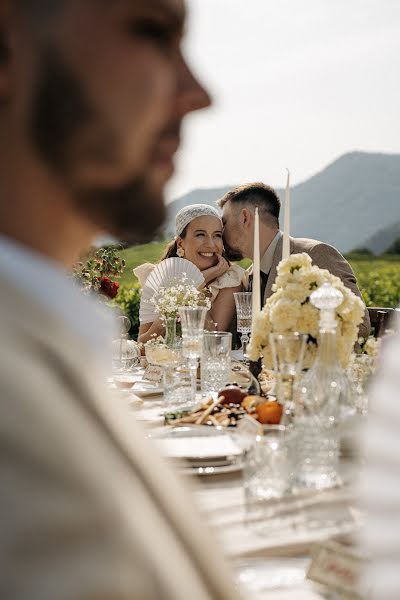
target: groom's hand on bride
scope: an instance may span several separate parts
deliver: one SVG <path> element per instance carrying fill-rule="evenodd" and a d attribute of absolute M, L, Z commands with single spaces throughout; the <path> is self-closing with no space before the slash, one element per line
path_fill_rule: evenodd
<path fill-rule="evenodd" d="M 208 285 L 212 281 L 221 276 L 228 270 L 230 266 L 228 262 L 225 258 L 220 255 L 217 255 L 218 260 L 217 264 L 202 271 L 205 280 L 204 285 Z"/>

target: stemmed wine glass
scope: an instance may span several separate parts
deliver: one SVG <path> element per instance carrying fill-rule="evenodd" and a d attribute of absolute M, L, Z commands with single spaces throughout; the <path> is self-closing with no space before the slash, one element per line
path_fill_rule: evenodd
<path fill-rule="evenodd" d="M 249 333 L 251 332 L 252 316 L 252 292 L 236 292 L 234 295 L 237 317 L 237 330 L 241 335 L 241 340 L 244 358 L 246 358 L 247 345 L 249 341 Z"/>
<path fill-rule="evenodd" d="M 192 393 L 192 400 L 195 404 L 197 385 L 197 369 L 198 361 L 202 355 L 203 343 L 204 327 L 207 310 L 205 307 L 180 307 L 179 312 L 181 321 L 182 337 L 182 353 L 184 357 L 188 359 L 189 365 L 191 371 Z"/>
<path fill-rule="evenodd" d="M 278 401 L 284 406 L 284 413 L 283 424 L 291 424 L 295 412 L 294 393 L 295 385 L 300 375 L 306 347 L 307 335 L 294 332 L 288 332 L 283 334 L 273 333 L 269 336 L 271 346 L 276 382 L 276 392 Z"/>

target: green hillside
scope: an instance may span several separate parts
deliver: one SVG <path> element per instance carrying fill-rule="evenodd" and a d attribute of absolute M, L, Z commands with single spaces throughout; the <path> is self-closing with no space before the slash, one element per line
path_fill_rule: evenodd
<path fill-rule="evenodd" d="M 126 267 L 119 281 L 124 286 L 128 287 L 134 284 L 137 280 L 132 271 L 136 267 L 146 262 L 153 263 L 158 262 L 166 245 L 166 242 L 152 242 L 152 243 L 140 245 L 125 249 L 120 254 L 122 258 L 126 260 Z"/>

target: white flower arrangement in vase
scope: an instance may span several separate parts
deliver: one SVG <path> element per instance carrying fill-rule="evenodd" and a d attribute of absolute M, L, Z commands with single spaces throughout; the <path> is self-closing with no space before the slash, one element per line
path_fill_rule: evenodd
<path fill-rule="evenodd" d="M 178 364 L 181 352 L 180 346 L 176 339 L 176 324 L 180 307 L 192 307 L 203 306 L 210 310 L 211 306 L 211 301 L 204 293 L 196 288 L 192 283 L 188 283 L 184 273 L 183 277 L 180 281 L 172 282 L 170 286 L 161 286 L 150 300 L 162 320 L 164 321 L 166 330 L 164 339 L 159 336 L 151 340 L 145 344 L 145 350 L 147 358 L 151 364 L 164 365 L 168 363 L 174 364 Z"/>
<path fill-rule="evenodd" d="M 167 287 L 161 287 L 150 300 L 161 317 L 165 320 L 169 318 L 176 318 L 180 308 L 185 306 L 190 307 L 204 306 L 209 310 L 211 307 L 210 299 L 205 295 L 203 291 L 197 289 L 193 284 L 186 283 L 184 279 Z"/>
<path fill-rule="evenodd" d="M 256 361 L 262 356 L 265 367 L 273 368 L 273 361 L 269 338 L 269 333 L 283 333 L 296 332 L 303 333 L 308 335 L 306 351 L 303 366 L 308 369 L 313 363 L 317 349 L 319 337 L 319 310 L 310 303 L 309 298 L 312 292 L 326 282 L 330 284 L 343 294 L 343 300 L 336 310 L 337 330 L 337 348 L 339 359 L 343 367 L 347 366 L 354 345 L 358 337 L 358 327 L 362 320 L 365 308 L 364 302 L 345 286 L 339 278 L 331 274 L 326 270 L 313 265 L 310 256 L 305 253 L 292 255 L 288 258 L 280 262 L 277 271 L 277 277 L 272 289 L 274 293 L 270 296 L 256 320 L 247 352 L 250 360 Z"/>

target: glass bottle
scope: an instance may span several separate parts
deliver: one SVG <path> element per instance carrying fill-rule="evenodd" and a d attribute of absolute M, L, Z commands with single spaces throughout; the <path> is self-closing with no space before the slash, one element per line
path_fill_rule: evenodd
<path fill-rule="evenodd" d="M 296 405 L 295 425 L 298 433 L 297 466 L 296 483 L 299 487 L 319 489 L 336 485 L 339 481 L 338 474 L 341 424 L 352 412 L 353 389 L 345 371 L 340 365 L 337 354 L 335 309 L 340 305 L 343 299 L 342 293 L 326 282 L 310 295 L 310 302 L 320 310 L 320 336 L 317 356 L 313 365 L 301 382 L 298 391 L 298 401 Z"/>

